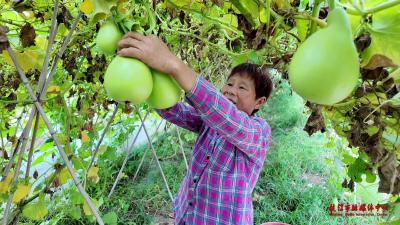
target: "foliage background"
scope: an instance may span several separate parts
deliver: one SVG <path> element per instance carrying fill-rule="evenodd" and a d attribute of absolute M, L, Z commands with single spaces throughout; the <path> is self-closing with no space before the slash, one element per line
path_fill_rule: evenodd
<path fill-rule="evenodd" d="M 41 104 L 56 133 L 52 136 L 41 116 L 31 113 L 35 107 L 7 51 L 3 51 L 0 57 L 0 127 L 2 179 L 0 189 L 3 217 L 8 214 L 10 223 L 86 224 L 95 222 L 95 217 L 74 185 L 65 163 L 59 155 L 55 139 L 59 140 L 72 165 L 75 173 L 107 224 L 147 224 L 170 218 L 171 204 L 154 159 L 148 155 L 136 179 L 132 180 L 147 147 L 143 146 L 132 149 L 125 143 L 139 129 L 140 121 L 137 111 L 142 115 L 152 110 L 145 104 L 134 106 L 128 103 L 116 103 L 107 97 L 102 84 L 105 69 L 114 56 L 101 53 L 95 43 L 97 31 L 105 20 L 113 20 L 123 32 L 134 31 L 158 35 L 166 41 L 174 53 L 220 88 L 231 66 L 248 61 L 272 68 L 276 89 L 268 104 L 260 113 L 273 127 L 273 144 L 254 193 L 255 223 L 276 220 L 297 224 L 376 224 L 378 220 L 398 221 L 400 212 L 398 190 L 400 183 L 396 177 L 398 173 L 399 143 L 399 60 L 399 1 L 393 0 L 385 5 L 385 10 L 375 8 L 384 1 L 366 1 L 362 4 L 337 0 L 338 5 L 346 5 L 362 63 L 360 85 L 348 99 L 332 107 L 323 107 L 305 102 L 292 91 L 287 81 L 287 66 L 297 47 L 312 33 L 326 25 L 324 19 L 333 1 L 193 1 L 179 0 L 157 1 L 136 0 L 34 1 L 0 1 L 0 46 L 6 47 L 5 36 L 34 90 L 47 83 Z M 179 141 L 175 127 L 167 125 L 162 135 L 157 135 L 154 144 L 172 193 L 176 193 L 186 169 L 181 157 Z M 352 217 L 336 218 L 328 216 L 329 203 L 344 202 L 377 202 L 390 205 L 390 216 L 368 218 Z M 183 148 L 188 159 L 195 136 L 180 129 Z M 122 175 L 117 175 L 123 164 L 129 148 L 129 160 Z M 112 197 L 108 196 L 116 177 L 121 178 Z M 49 35 L 53 23 L 55 32 L 54 44 Z M 151 112 L 149 121 L 159 121 L 155 113 Z M 362 123 L 369 113 L 372 123 Z M 378 194 L 378 189 L 392 195 Z M 61 46 L 66 39 L 67 49 Z M 54 4 L 58 4 L 56 14 Z"/>

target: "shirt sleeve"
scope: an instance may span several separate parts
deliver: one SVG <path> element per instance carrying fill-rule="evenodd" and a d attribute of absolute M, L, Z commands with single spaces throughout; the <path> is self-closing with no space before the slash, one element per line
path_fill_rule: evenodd
<path fill-rule="evenodd" d="M 167 109 L 156 109 L 156 111 L 161 117 L 174 124 L 181 127 L 189 130 L 198 134 L 203 124 L 203 122 L 201 118 L 195 108 L 182 102 L 180 102 Z"/>
<path fill-rule="evenodd" d="M 240 110 L 219 91 L 211 84 L 201 76 L 198 75 L 194 86 L 190 92 L 186 94 L 186 97 L 189 102 L 196 110 L 206 125 L 215 129 L 218 133 L 222 135 L 232 144 L 251 158 L 258 157 L 265 155 L 269 142 L 271 130 L 267 122 L 260 117 L 250 116 L 246 113 Z"/>

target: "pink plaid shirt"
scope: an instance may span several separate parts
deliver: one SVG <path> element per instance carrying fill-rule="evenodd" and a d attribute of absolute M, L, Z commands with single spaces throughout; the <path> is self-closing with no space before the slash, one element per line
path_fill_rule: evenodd
<path fill-rule="evenodd" d="M 156 111 L 165 119 L 181 127 L 185 128 L 198 134 L 194 148 L 189 170 L 183 180 L 174 202 L 175 224 L 204 224 L 208 225 L 217 224 L 253 224 L 253 209 L 251 195 L 261 170 L 262 170 L 269 143 L 271 130 L 266 121 L 259 117 L 253 116 L 248 116 L 245 112 L 241 111 L 201 76 L 199 75 L 193 88 L 186 96 L 186 100 L 190 105 L 179 103 L 168 109 Z"/>

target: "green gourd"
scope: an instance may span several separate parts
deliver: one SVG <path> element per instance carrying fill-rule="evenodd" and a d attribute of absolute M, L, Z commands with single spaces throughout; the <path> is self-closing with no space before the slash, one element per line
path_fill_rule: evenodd
<path fill-rule="evenodd" d="M 180 99 L 181 89 L 174 79 L 169 75 L 152 69 L 153 83 L 153 89 L 151 94 L 147 100 L 147 103 L 151 106 L 156 109 L 163 109 L 168 108 L 176 104 Z"/>
<path fill-rule="evenodd" d="M 357 51 L 353 41 L 349 20 L 345 11 L 341 8 L 336 8 L 329 13 L 327 20 L 328 26 L 312 34 L 297 50 L 293 56 L 289 68 L 289 80 L 295 92 L 307 100 L 314 103 L 325 105 L 331 105 L 341 101 L 350 95 L 356 86 L 359 76 L 359 60 Z"/>
<path fill-rule="evenodd" d="M 115 23 L 111 21 L 106 21 L 100 28 L 96 37 L 96 43 L 98 47 L 102 52 L 106 54 L 111 55 L 115 54 L 119 40 L 121 39 L 123 35 Z"/>
<path fill-rule="evenodd" d="M 135 104 L 139 104 L 145 101 L 150 95 L 152 91 L 153 87 L 153 81 L 151 71 L 149 67 L 138 59 L 126 57 L 116 56 L 111 62 L 108 67 L 105 73 L 104 80 L 104 86 L 106 90 L 109 97 L 117 101 L 129 101 Z"/>

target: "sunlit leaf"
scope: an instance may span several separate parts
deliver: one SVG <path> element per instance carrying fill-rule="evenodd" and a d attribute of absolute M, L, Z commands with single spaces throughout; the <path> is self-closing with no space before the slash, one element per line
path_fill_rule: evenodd
<path fill-rule="evenodd" d="M 231 1 L 235 7 L 237 7 L 247 20 L 253 27 L 258 27 L 260 23 L 259 18 L 259 14 L 254 12 L 259 12 L 259 7 L 257 3 L 257 1 L 251 0 L 244 1 L 236 0 L 231 0 Z"/>
<path fill-rule="evenodd" d="M 94 9 L 94 5 L 92 1 L 93 0 L 84 0 L 84 1 L 80 6 L 80 10 L 86 14 L 88 14 L 92 13 Z"/>
<path fill-rule="evenodd" d="M 45 53 L 43 49 L 36 46 L 32 46 L 34 47 L 25 48 L 24 52 L 14 51 L 14 53 L 18 62 L 22 68 L 25 73 L 29 71 L 31 69 L 36 69 L 40 70 L 44 61 Z M 2 55 L 4 58 L 6 63 L 13 66 L 15 65 L 8 54 L 8 52 L 4 51 Z"/>
<path fill-rule="evenodd" d="M 14 173 L 12 172 L 10 172 L 4 180 L 0 182 L 0 193 L 5 193 L 9 191 L 11 182 L 12 182 L 13 177 Z"/>
<path fill-rule="evenodd" d="M 90 137 L 88 135 L 86 130 L 82 130 L 84 131 L 81 131 L 81 139 L 83 143 L 86 143 L 90 141 Z"/>
<path fill-rule="evenodd" d="M 93 4 L 93 9 L 91 13 L 87 16 L 91 18 L 91 20 L 90 20 L 92 24 L 96 23 L 99 20 L 107 18 L 110 14 L 111 16 L 111 8 L 117 6 L 117 4 L 118 0 L 91 0 L 92 6 Z M 88 11 L 89 11 L 90 7 L 87 7 Z"/>
<path fill-rule="evenodd" d="M 95 183 L 97 183 L 99 181 L 99 177 L 98 174 L 99 168 L 94 166 L 92 167 L 91 167 L 88 173 L 88 179 L 94 182 Z"/>
<path fill-rule="evenodd" d="M 232 14 L 225 14 L 222 18 L 222 22 L 223 22 L 230 25 L 231 26 L 236 27 L 237 29 L 238 25 L 238 20 L 236 16 Z"/>
<path fill-rule="evenodd" d="M 25 185 L 27 184 L 18 184 L 17 187 L 16 191 L 14 192 L 13 199 L 13 203 L 18 203 L 23 199 L 28 196 L 29 193 L 31 189 L 32 185 L 31 184 Z"/>
<path fill-rule="evenodd" d="M 59 181 L 61 185 L 65 184 L 68 180 L 72 178 L 67 168 L 65 167 L 59 172 L 58 179 L 59 177 Z"/>
<path fill-rule="evenodd" d="M 309 22 L 308 20 L 300 19 L 296 19 L 296 23 L 297 33 L 300 40 L 303 41 L 306 39 L 307 34 L 309 26 Z"/>
<path fill-rule="evenodd" d="M 265 7 L 262 7 L 259 13 L 260 14 L 259 16 L 260 20 L 262 23 L 266 23 L 268 20 L 267 15 L 267 11 Z"/>
<path fill-rule="evenodd" d="M 386 9 L 373 14 L 372 19 L 372 24 L 368 25 L 367 28 L 371 35 L 371 45 L 363 52 L 362 57 L 362 66 L 368 68 L 373 69 L 378 67 L 393 66 L 400 64 L 400 15 L 400 5 Z M 385 1 L 370 1 L 376 4 L 380 3 Z"/>
<path fill-rule="evenodd" d="M 84 201 L 83 204 L 83 210 L 85 215 L 88 216 L 93 215 L 92 211 L 86 201 Z M 91 199 L 95 207 L 98 208 L 99 206 L 99 202 L 95 199 Z"/>
<path fill-rule="evenodd" d="M 38 202 L 35 203 L 31 202 L 24 206 L 22 212 L 23 216 L 29 219 L 34 220 L 41 220 L 48 214 L 48 210 L 45 202 L 44 201 L 44 197 L 39 197 L 39 198 Z"/>
<path fill-rule="evenodd" d="M 49 86 L 47 90 L 47 93 L 51 93 L 56 94 L 60 92 L 61 91 L 60 87 L 56 85 L 51 85 L 53 86 Z"/>
<path fill-rule="evenodd" d="M 362 203 L 368 204 L 372 204 L 376 205 L 378 203 L 382 204 L 383 203 L 388 199 L 387 194 L 382 193 L 378 193 L 378 183 L 367 183 L 363 181 L 364 182 L 358 183 L 357 187 L 355 191 L 357 197 L 361 199 Z"/>
<path fill-rule="evenodd" d="M 103 145 L 102 144 L 99 148 L 98 153 L 98 155 L 101 155 L 105 153 L 107 149 L 107 146 Z"/>

